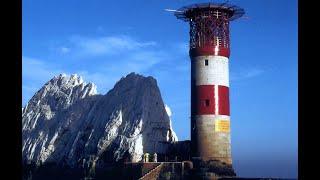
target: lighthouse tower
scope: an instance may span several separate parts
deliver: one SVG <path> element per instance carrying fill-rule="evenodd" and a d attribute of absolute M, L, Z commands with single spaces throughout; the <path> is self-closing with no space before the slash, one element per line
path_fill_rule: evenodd
<path fill-rule="evenodd" d="M 191 60 L 191 153 L 192 159 L 199 159 L 203 161 L 208 161 L 212 160 L 221 162 L 230 165 L 232 164 L 231 151 L 230 126 L 230 119 L 229 88 L 230 87 L 229 78 L 229 65 L 230 47 L 229 22 L 240 17 L 244 14 L 244 10 L 236 6 L 224 3 L 220 4 L 214 3 L 204 3 L 200 4 L 194 4 L 175 11 L 175 16 L 180 19 L 190 23 L 190 46 L 189 53 Z"/>

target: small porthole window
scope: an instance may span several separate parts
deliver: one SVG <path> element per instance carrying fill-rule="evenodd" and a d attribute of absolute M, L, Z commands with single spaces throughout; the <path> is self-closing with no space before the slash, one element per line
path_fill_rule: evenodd
<path fill-rule="evenodd" d="M 206 99 L 205 101 L 205 105 L 207 108 L 210 104 L 210 103 L 209 99 Z"/>
<path fill-rule="evenodd" d="M 205 59 L 205 66 L 208 66 L 208 59 Z"/>

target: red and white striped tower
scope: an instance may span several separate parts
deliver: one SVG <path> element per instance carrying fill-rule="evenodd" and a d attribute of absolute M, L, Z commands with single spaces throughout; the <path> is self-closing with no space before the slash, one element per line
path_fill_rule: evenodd
<path fill-rule="evenodd" d="M 181 8 L 174 13 L 176 17 L 190 23 L 190 48 L 189 52 L 191 60 L 191 147 L 192 157 L 198 159 L 205 161 L 214 160 L 218 160 L 230 165 L 232 164 L 231 151 L 230 128 L 229 81 L 229 57 L 230 53 L 229 34 L 229 21 L 236 19 L 244 14 L 244 10 L 236 6 L 225 4 L 204 3 L 202 4 L 196 4 Z"/>

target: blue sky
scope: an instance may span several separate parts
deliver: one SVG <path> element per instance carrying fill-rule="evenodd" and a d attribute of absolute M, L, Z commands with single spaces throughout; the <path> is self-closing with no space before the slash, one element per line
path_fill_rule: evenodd
<path fill-rule="evenodd" d="M 131 72 L 136 72 L 147 76 L 151 75 L 156 78 L 164 101 L 172 109 L 172 116 L 173 126 L 180 140 L 189 139 L 190 95 L 190 62 L 188 54 L 189 28 L 188 24 L 175 18 L 173 14 L 163 10 L 167 8 L 176 9 L 189 4 L 206 1 L 172 0 L 126 0 L 109 1 L 99 0 L 49 0 L 45 1 L 35 0 L 23 0 L 22 53 L 22 81 L 23 104 L 25 104 L 40 87 L 55 75 L 62 73 L 71 74 L 76 73 L 81 75 L 88 82 L 94 82 L 98 87 L 98 92 L 104 94 L 113 87 L 117 80 Z M 229 2 L 244 8 L 249 19 L 240 19 L 231 23 L 230 90 L 232 140 L 232 152 L 235 170 L 239 176 L 252 177 L 297 177 L 297 120 L 297 17 L 297 0 L 268 0 L 246 1 L 234 0 Z"/>

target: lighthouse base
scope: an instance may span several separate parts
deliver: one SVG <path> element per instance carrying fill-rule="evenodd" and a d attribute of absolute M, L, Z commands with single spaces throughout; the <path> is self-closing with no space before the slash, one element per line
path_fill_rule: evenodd
<path fill-rule="evenodd" d="M 193 167 L 192 178 L 199 179 L 208 179 L 212 180 L 220 178 L 232 177 L 236 177 L 236 174 L 232 166 L 232 165 L 224 163 L 224 162 L 216 160 L 204 161 L 200 159 L 193 159 Z"/>

